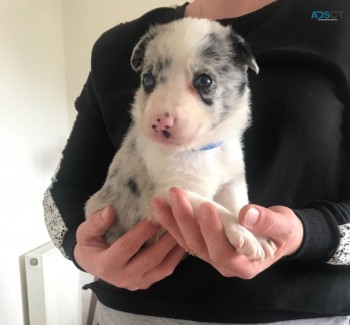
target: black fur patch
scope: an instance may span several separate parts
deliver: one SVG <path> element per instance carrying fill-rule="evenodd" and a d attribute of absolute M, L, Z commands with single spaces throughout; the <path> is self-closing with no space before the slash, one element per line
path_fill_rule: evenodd
<path fill-rule="evenodd" d="M 166 130 L 163 130 L 162 133 L 165 138 L 169 139 L 171 137 L 171 133 Z"/>
<path fill-rule="evenodd" d="M 205 98 L 201 92 L 200 91 L 198 92 L 200 96 L 202 101 L 208 106 L 212 106 L 213 104 L 213 99 L 209 98 Z"/>
<path fill-rule="evenodd" d="M 253 57 L 251 48 L 249 44 L 240 36 L 232 33 L 231 36 L 233 45 L 235 49 L 236 54 L 234 58 L 235 65 L 237 68 L 241 68 L 243 72 L 245 70 L 245 66 L 249 67 L 255 71 L 253 63 L 254 58 Z"/>
<path fill-rule="evenodd" d="M 158 73 L 163 71 L 164 70 L 169 70 L 171 66 L 172 62 L 171 58 L 167 57 L 158 61 L 155 67 L 156 71 L 154 72 Z"/>
<path fill-rule="evenodd" d="M 141 192 L 139 187 L 136 181 L 134 180 L 136 179 L 130 178 L 128 181 L 127 186 L 134 195 L 138 197 L 141 195 Z"/>
<path fill-rule="evenodd" d="M 159 84 L 163 84 L 166 83 L 167 79 L 167 74 L 163 72 L 159 74 L 158 77 L 158 82 Z"/>
<path fill-rule="evenodd" d="M 158 83 L 165 83 L 167 80 L 169 73 L 170 67 L 171 69 L 172 62 L 171 58 L 168 57 L 158 60 L 154 68 L 154 75 L 158 77 L 157 78 Z"/>
<path fill-rule="evenodd" d="M 144 58 L 146 49 L 151 40 L 155 37 L 157 33 L 155 28 L 150 28 L 150 29 L 140 40 L 140 41 L 137 46 L 134 50 L 133 55 L 131 59 L 132 68 L 136 71 L 140 71 L 144 63 Z"/>
<path fill-rule="evenodd" d="M 136 139 L 134 138 L 129 142 L 128 146 L 130 150 L 131 151 L 135 151 L 136 149 Z"/>
<path fill-rule="evenodd" d="M 113 191 L 113 187 L 110 185 L 106 186 L 108 187 L 103 187 L 101 191 L 101 197 L 102 197 L 106 200 L 108 200 L 111 195 Z"/>
<path fill-rule="evenodd" d="M 111 173 L 109 177 L 111 179 L 117 176 L 119 172 L 119 169 L 117 168 L 115 168 Z"/>
<path fill-rule="evenodd" d="M 209 59 L 215 60 L 219 59 L 221 56 L 221 42 L 217 35 L 213 33 L 212 33 L 208 35 L 208 44 L 202 51 L 201 56 L 207 58 L 211 58 Z"/>
<path fill-rule="evenodd" d="M 224 74 L 228 72 L 229 72 L 232 67 L 231 65 L 227 64 L 223 64 L 217 68 L 217 72 L 220 74 Z"/>
<path fill-rule="evenodd" d="M 247 87 L 247 82 L 244 80 L 242 80 L 238 86 L 237 89 L 238 94 L 241 96 L 245 93 L 246 85 Z"/>

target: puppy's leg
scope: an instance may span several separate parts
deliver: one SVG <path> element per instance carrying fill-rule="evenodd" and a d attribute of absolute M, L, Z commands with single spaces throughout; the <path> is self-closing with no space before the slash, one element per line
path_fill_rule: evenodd
<path fill-rule="evenodd" d="M 110 204 L 104 200 L 103 197 L 102 192 L 105 190 L 102 188 L 91 196 L 85 205 L 85 214 L 86 218 L 90 217 L 93 213 L 104 208 Z"/>
<path fill-rule="evenodd" d="M 265 258 L 265 252 L 262 246 L 257 238 L 250 232 L 245 228 L 238 224 L 237 215 L 234 215 L 227 209 L 221 205 L 214 201 L 208 200 L 207 198 L 203 197 L 196 193 L 190 191 L 186 191 L 187 194 L 193 208 L 195 214 L 198 218 L 199 212 L 199 207 L 202 203 L 209 202 L 215 206 L 221 219 L 224 229 L 226 235 L 229 241 L 236 249 L 238 253 L 245 255 L 250 259 L 257 259 L 261 260 Z"/>
<path fill-rule="evenodd" d="M 225 228 L 227 237 L 234 241 L 235 239 L 235 233 L 237 226 L 244 228 L 239 225 L 238 219 L 238 215 L 241 208 L 245 205 L 249 203 L 247 194 L 248 192 L 246 183 L 244 177 L 240 179 L 236 179 L 234 183 L 229 183 L 225 185 L 215 197 L 215 201 L 223 206 L 227 209 L 232 212 L 232 216 L 233 220 L 227 219 Z M 263 249 L 265 257 L 273 257 L 276 251 L 276 247 L 273 241 L 269 239 L 259 236 L 254 236 L 260 243 Z M 240 253 L 244 255 L 245 248 L 243 247 L 236 250 Z"/>
<path fill-rule="evenodd" d="M 241 208 L 245 205 L 249 203 L 248 195 L 248 191 L 246 183 L 243 176 L 234 181 L 226 184 L 219 191 L 214 198 L 214 201 L 225 207 L 227 209 L 232 212 L 233 215 L 237 217 Z"/>
<path fill-rule="evenodd" d="M 106 232 L 105 237 L 106 241 L 110 244 L 131 228 L 144 216 L 142 206 L 142 202 L 143 194 L 140 189 L 145 186 L 140 184 L 140 178 L 138 173 L 133 168 L 131 161 L 137 161 L 137 159 L 130 158 L 130 152 L 125 152 L 126 145 L 122 145 L 121 149 L 115 156 L 109 168 L 108 175 L 104 184 L 101 189 L 91 196 L 85 205 L 85 214 L 86 218 L 90 217 L 93 213 L 104 208 L 109 205 L 113 206 L 116 214 L 116 219 L 110 229 Z M 143 165 L 138 164 L 139 170 Z M 127 140 L 130 138 L 124 138 Z M 124 172 L 119 172 L 121 170 Z"/>

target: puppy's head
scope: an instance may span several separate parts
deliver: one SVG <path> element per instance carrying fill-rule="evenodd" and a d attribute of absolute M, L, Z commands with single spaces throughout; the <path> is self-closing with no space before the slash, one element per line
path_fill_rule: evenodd
<path fill-rule="evenodd" d="M 141 127 L 146 137 L 156 142 L 166 150 L 173 152 L 199 148 L 213 142 L 223 141 L 232 136 L 239 136 L 249 123 L 249 98 L 250 94 L 247 81 L 247 69 L 251 68 L 258 74 L 258 67 L 245 41 L 228 27 L 224 27 L 216 22 L 204 19 L 185 18 L 165 25 L 152 27 L 141 39 L 134 49 L 131 60 L 132 69 L 141 73 L 141 86 L 136 95 L 134 106 L 132 111 L 134 122 Z"/>

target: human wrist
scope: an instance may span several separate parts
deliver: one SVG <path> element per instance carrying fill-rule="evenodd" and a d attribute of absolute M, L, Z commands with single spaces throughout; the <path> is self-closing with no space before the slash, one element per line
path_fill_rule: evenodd
<path fill-rule="evenodd" d="M 293 210 L 294 212 L 301 222 L 303 226 L 303 239 L 299 248 L 292 254 L 286 257 L 287 259 L 296 260 L 312 261 L 327 262 L 331 257 L 333 253 L 336 249 L 339 243 L 339 233 L 337 225 L 334 220 L 327 215 L 327 211 L 321 208 L 317 208 L 309 207 L 311 208 Z"/>
<path fill-rule="evenodd" d="M 293 235 L 291 238 L 289 248 L 286 252 L 286 256 L 293 256 L 297 254 L 300 250 L 302 247 L 304 243 L 304 235 L 305 237 L 304 230 L 304 226 L 301 220 L 293 210 L 291 211 L 294 213 L 295 217 L 293 221 L 294 222 Z"/>

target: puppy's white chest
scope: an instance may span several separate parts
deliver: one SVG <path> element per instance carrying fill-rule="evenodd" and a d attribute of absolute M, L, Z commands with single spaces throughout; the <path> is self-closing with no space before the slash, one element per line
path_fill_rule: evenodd
<path fill-rule="evenodd" d="M 177 186 L 209 197 L 213 197 L 222 184 L 228 182 L 234 173 L 232 171 L 232 160 L 227 154 L 223 154 L 224 148 L 219 147 L 201 151 L 194 151 L 173 155 L 165 155 L 156 147 L 151 147 L 144 151 L 144 160 L 149 176 L 153 181 L 157 192 L 167 191 L 171 186 Z"/>

